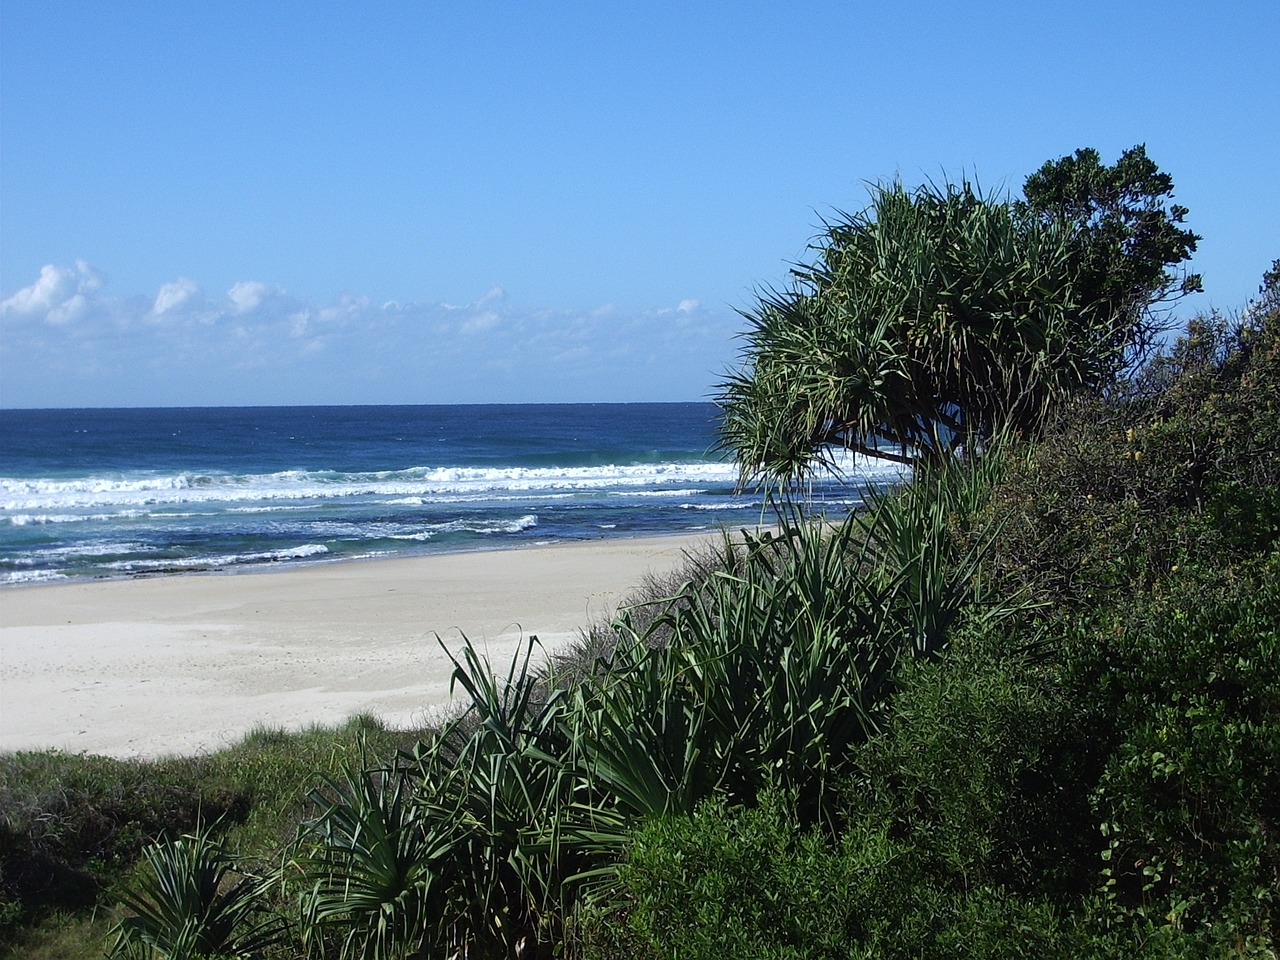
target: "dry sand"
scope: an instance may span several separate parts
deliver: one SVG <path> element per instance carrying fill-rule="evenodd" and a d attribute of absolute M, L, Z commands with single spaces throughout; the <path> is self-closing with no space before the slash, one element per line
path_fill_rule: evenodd
<path fill-rule="evenodd" d="M 0 589 L 0 751 L 51 748 L 123 757 L 205 752 L 233 743 L 257 726 L 295 728 L 340 722 L 357 713 L 373 713 L 392 726 L 415 725 L 448 703 L 451 666 L 435 635 L 456 651 L 464 634 L 504 670 L 523 638 L 535 633 L 548 650 L 564 642 L 595 619 L 608 616 L 647 572 L 664 572 L 678 566 L 685 551 L 709 536 L 595 541 L 492 552 L 336 563 L 280 572 L 185 576 Z"/>

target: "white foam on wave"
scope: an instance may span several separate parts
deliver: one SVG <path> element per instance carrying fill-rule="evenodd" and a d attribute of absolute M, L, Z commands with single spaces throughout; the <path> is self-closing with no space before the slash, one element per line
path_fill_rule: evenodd
<path fill-rule="evenodd" d="M 171 559 L 143 560 L 124 560 L 106 564 L 106 568 L 127 572 L 140 573 L 184 569 L 203 569 L 220 568 L 237 565 L 265 563 L 305 559 L 324 555 L 330 552 L 328 547 L 322 544 L 304 544 L 293 548 L 240 554 L 230 554 Z"/>
<path fill-rule="evenodd" d="M 745 510 L 759 510 L 762 505 L 761 501 L 730 500 L 722 502 L 705 504 L 687 503 L 680 503 L 679 508 L 683 510 L 695 511 L 714 512 Z"/>
<path fill-rule="evenodd" d="M 33 549 L 17 562 L 30 563 L 88 557 L 102 557 L 132 553 L 153 552 L 160 549 L 157 545 L 138 542 L 91 542 Z"/>
<path fill-rule="evenodd" d="M 8 585 L 30 584 L 70 579 L 65 575 L 57 571 L 43 570 L 24 570 L 5 573 L 0 583 Z"/>
<path fill-rule="evenodd" d="M 538 519 L 536 515 L 526 515 L 507 523 L 486 526 L 477 528 L 475 532 L 484 534 L 495 533 L 516 533 L 537 527 Z"/>
<path fill-rule="evenodd" d="M 346 474 L 327 471 L 287 471 L 255 475 L 214 475 L 196 474 L 132 477 L 90 477 L 75 479 L 42 479 L 0 478 L 0 513 L 40 514 L 58 510 L 110 507 L 138 507 L 168 504 L 229 503 L 249 504 L 262 501 L 319 500 L 357 496 L 434 499 L 454 496 L 548 491 L 595 490 L 620 487 L 731 483 L 735 473 L 730 464 L 684 463 L 552 468 L 417 467 L 398 471 Z"/>
<path fill-rule="evenodd" d="M 100 522 L 127 519 L 143 518 L 149 515 L 148 511 L 124 510 L 110 514 L 16 514 L 5 516 L 0 512 L 0 518 L 12 526 L 40 525 L 62 523 Z M 173 514 L 169 516 L 195 516 L 195 514 Z"/>
<path fill-rule="evenodd" d="M 482 521 L 461 519 L 428 525 L 423 529 L 413 534 L 394 535 L 394 539 L 431 539 L 436 533 L 466 533 L 484 535 L 519 533 L 538 526 L 538 516 L 530 514 L 508 521 Z"/>
<path fill-rule="evenodd" d="M 241 504 L 231 508 L 248 512 L 280 508 L 279 501 L 322 501 L 345 497 L 376 496 L 391 498 L 388 503 L 414 505 L 448 499 L 494 499 L 506 494 L 565 495 L 571 491 L 630 490 L 646 496 L 689 495 L 691 488 L 733 488 L 739 476 L 733 463 L 700 461 L 675 463 L 604 465 L 585 467 L 501 467 L 421 466 L 400 470 L 357 473 L 291 470 L 262 474 L 228 475 L 189 473 L 167 475 L 95 476 L 70 479 L 0 477 L 0 515 L 9 514 L 9 523 L 84 520 L 61 511 L 110 507 L 130 508 L 203 503 Z M 837 477 L 846 482 L 887 482 L 905 475 L 904 467 L 840 450 L 833 457 Z M 310 509 L 315 504 L 297 504 L 294 509 Z M 263 501 L 278 505 L 264 508 Z"/>
<path fill-rule="evenodd" d="M 278 513 L 304 511 L 313 511 L 321 508 L 321 504 L 300 504 L 296 505 L 290 504 L 273 504 L 267 505 L 228 507 L 224 512 L 228 513 L 249 514 Z M 166 512 L 165 517 L 203 516 L 209 514 L 183 514 Z"/>

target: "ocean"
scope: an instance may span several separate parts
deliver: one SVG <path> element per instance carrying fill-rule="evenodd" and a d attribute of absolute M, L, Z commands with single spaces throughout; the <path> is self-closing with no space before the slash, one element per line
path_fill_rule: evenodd
<path fill-rule="evenodd" d="M 558 541 L 674 534 L 754 525 L 767 517 L 761 494 L 735 491 L 736 469 L 715 447 L 716 407 L 706 403 L 0 410 L 0 584 L 248 570 L 445 551 L 501 549 Z M 845 479 L 820 482 L 811 491 L 815 509 L 841 514 L 859 505 L 862 486 L 892 482 L 899 474 L 891 466 L 849 460 Z"/>

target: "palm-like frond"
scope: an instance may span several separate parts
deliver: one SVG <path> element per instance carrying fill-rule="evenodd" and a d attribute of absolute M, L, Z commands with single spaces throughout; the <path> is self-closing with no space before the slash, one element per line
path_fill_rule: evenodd
<path fill-rule="evenodd" d="M 110 953 L 112 957 L 144 958 L 157 956 L 173 960 L 191 960 L 214 956 L 255 957 L 284 937 L 287 927 L 283 919 L 267 911 L 269 881 L 240 870 L 238 862 L 214 836 L 212 825 L 197 833 L 159 842 L 143 851 L 144 870 L 136 886 L 124 893 Z"/>
<path fill-rule="evenodd" d="M 306 850 L 294 863 L 311 882 L 303 897 L 303 929 L 310 942 L 321 943 L 332 934 L 337 938 L 341 957 L 367 960 L 408 955 L 439 933 L 439 919 L 445 913 L 448 857 L 465 825 L 451 817 L 448 809 L 433 808 L 429 800 L 416 795 L 415 784 L 406 771 L 395 766 L 369 769 L 363 760 L 341 780 L 325 778 L 323 786 L 311 791 L 310 798 L 321 814 L 305 826 Z"/>
<path fill-rule="evenodd" d="M 796 269 L 793 289 L 764 296 L 748 317 L 742 369 L 721 382 L 718 400 L 724 412 L 721 443 L 736 454 L 745 479 L 785 485 L 824 465 L 831 446 L 916 463 L 935 462 L 950 451 L 982 446 L 1003 429 L 1037 430 L 1049 406 L 1069 394 L 1104 382 L 1121 364 L 1134 317 L 1108 301 L 1089 301 L 1076 282 L 1081 265 L 1077 236 L 1065 221 L 1031 215 L 1016 205 L 991 199 L 967 183 L 907 191 L 899 183 L 875 187 L 868 210 L 826 225 L 814 264 Z"/>

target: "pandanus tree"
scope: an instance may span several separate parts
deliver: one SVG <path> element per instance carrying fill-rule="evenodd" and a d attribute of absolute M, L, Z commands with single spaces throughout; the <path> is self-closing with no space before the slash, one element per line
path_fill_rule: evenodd
<path fill-rule="evenodd" d="M 748 312 L 742 368 L 720 384 L 721 443 L 738 458 L 744 481 L 793 482 L 834 461 L 832 451 L 841 448 L 917 466 L 962 451 L 980 450 L 998 434 L 1033 432 L 1056 402 L 1081 390 L 1100 390 L 1147 346 L 1161 326 L 1156 304 L 1199 287 L 1198 277 L 1177 278 L 1166 269 L 1190 256 L 1198 237 L 1179 226 L 1186 210 L 1165 204 L 1173 185 L 1136 146 L 1109 169 L 1089 150 L 1047 164 L 1027 181 L 1025 199 L 1014 201 L 988 196 L 968 182 L 907 188 L 898 182 L 873 186 L 867 209 L 831 220 L 813 246 L 814 262 L 794 268 L 789 289 L 769 292 Z"/>

